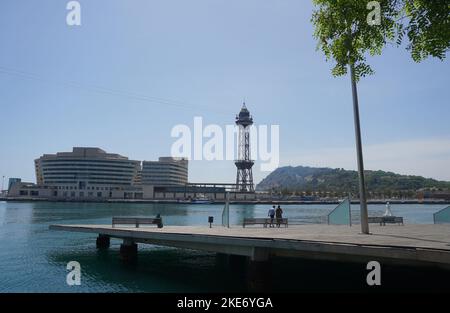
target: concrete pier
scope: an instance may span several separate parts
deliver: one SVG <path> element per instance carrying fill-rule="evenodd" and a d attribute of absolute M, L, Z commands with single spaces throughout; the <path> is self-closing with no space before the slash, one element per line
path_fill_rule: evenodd
<path fill-rule="evenodd" d="M 372 235 L 361 235 L 357 227 L 325 225 L 294 225 L 287 228 L 271 228 L 234 226 L 230 228 L 199 226 L 167 226 L 159 229 L 153 226 L 136 228 L 132 227 L 112 227 L 108 225 L 51 225 L 49 229 L 56 230 L 101 234 L 113 238 L 125 239 L 121 249 L 121 255 L 133 258 L 137 255 L 137 243 L 144 243 L 188 249 L 209 251 L 218 253 L 248 257 L 251 262 L 265 262 L 272 256 L 355 262 L 366 262 L 374 260 L 386 263 L 412 265 L 436 266 L 450 269 L 450 225 L 405 225 L 371 226 Z"/>

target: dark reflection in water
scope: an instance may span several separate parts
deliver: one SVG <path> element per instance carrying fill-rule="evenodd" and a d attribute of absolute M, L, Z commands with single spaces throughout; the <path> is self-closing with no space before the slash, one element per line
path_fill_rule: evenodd
<path fill-rule="evenodd" d="M 205 286 L 209 286 L 207 291 L 215 292 L 226 291 L 243 291 L 245 286 L 239 276 L 230 275 L 222 265 L 218 264 L 214 253 L 204 253 L 187 250 L 164 248 L 140 249 L 137 263 L 129 264 L 124 263 L 120 260 L 118 249 L 113 248 L 105 251 L 85 251 L 81 253 L 57 253 L 48 255 L 48 259 L 51 264 L 63 267 L 71 260 L 76 260 L 81 263 L 83 274 L 83 280 L 87 285 L 82 287 L 97 291 L 103 291 L 103 288 L 114 291 L 139 292 L 198 292 L 205 291 Z"/>
<path fill-rule="evenodd" d="M 160 212 L 166 225 L 207 225 L 207 217 L 213 215 L 217 228 L 220 224 L 223 205 L 140 204 L 66 203 L 26 202 L 0 202 L 0 292 L 27 292 L 31 291 L 50 292 L 173 292 L 246 291 L 247 287 L 241 270 L 227 266 L 211 253 L 158 247 L 150 245 L 140 245 L 138 261 L 134 266 L 126 266 L 121 262 L 118 254 L 120 241 L 112 240 L 111 248 L 106 251 L 97 251 L 95 247 L 95 235 L 90 234 L 49 231 L 48 226 L 55 223 L 68 224 L 109 224 L 112 216 L 154 216 Z M 274 278 L 269 288 L 274 291 L 349 290 L 365 290 L 365 264 L 350 265 L 346 264 L 284 259 L 274 259 L 270 270 Z M 430 290 L 449 285 L 448 272 L 437 274 L 430 270 L 417 270 L 405 268 L 385 268 L 383 274 L 383 288 L 420 290 L 420 282 Z M 336 206 L 332 205 L 284 205 L 285 216 L 299 223 L 324 223 L 324 217 Z M 391 207 L 395 214 L 404 216 L 407 223 L 432 223 L 432 214 L 443 206 L 400 205 Z M 263 217 L 267 215 L 268 205 L 231 205 L 230 210 L 230 224 L 240 224 L 245 217 Z M 69 261 L 78 261 L 81 265 L 82 275 L 81 286 L 66 286 L 66 266 Z M 383 205 L 369 207 L 371 215 L 381 214 L 384 210 Z M 353 220 L 358 221 L 358 206 L 353 206 Z"/>

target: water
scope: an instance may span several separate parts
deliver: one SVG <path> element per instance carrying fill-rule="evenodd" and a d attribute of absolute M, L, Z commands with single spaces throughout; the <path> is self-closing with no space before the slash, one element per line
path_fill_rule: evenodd
<path fill-rule="evenodd" d="M 207 216 L 214 216 L 215 224 L 220 225 L 223 205 L 151 204 L 56 203 L 42 202 L 0 202 L 0 292 L 196 292 L 245 291 L 246 287 L 240 275 L 232 275 L 219 264 L 215 254 L 211 253 L 145 245 L 139 245 L 139 260 L 134 266 L 123 264 L 120 260 L 118 252 L 121 241 L 111 239 L 111 248 L 106 251 L 97 251 L 95 247 L 96 236 L 92 234 L 74 233 L 47 230 L 50 224 L 111 224 L 111 216 L 154 216 L 160 212 L 166 225 L 207 225 Z M 300 267 L 298 261 L 290 260 L 274 260 L 275 271 L 288 271 L 289 276 L 296 277 L 293 284 L 281 282 L 276 288 L 280 291 L 315 290 L 323 290 L 323 284 L 317 282 L 317 275 L 307 276 L 311 272 L 326 272 L 325 265 L 321 262 L 303 262 Z M 326 216 L 336 205 L 284 205 L 284 215 L 297 223 L 326 223 Z M 441 205 L 392 205 L 393 214 L 405 217 L 405 223 L 433 223 L 432 214 L 445 207 Z M 230 224 L 240 224 L 245 217 L 266 217 L 268 205 L 230 205 Z M 339 288 L 339 281 L 349 281 L 349 273 L 357 273 L 358 281 L 351 287 L 357 289 L 363 286 L 360 277 L 364 277 L 365 269 L 355 269 L 343 264 L 339 271 L 330 271 L 327 275 L 331 277 L 325 286 Z M 66 285 L 67 263 L 73 260 L 81 263 L 82 283 L 79 287 Z M 381 215 L 384 211 L 384 205 L 369 205 L 369 215 Z M 355 224 L 359 220 L 358 205 L 352 205 L 352 216 Z"/>

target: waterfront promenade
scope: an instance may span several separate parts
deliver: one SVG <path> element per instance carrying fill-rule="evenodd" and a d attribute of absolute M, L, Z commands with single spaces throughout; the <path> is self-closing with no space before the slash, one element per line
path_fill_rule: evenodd
<path fill-rule="evenodd" d="M 239 225 L 235 225 L 230 228 L 219 226 L 166 226 L 160 229 L 153 227 L 113 227 L 109 225 L 51 225 L 50 229 L 55 230 L 98 234 L 100 239 L 104 240 L 103 245 L 109 246 L 109 238 L 124 239 L 121 248 L 134 245 L 137 254 L 137 243 L 151 244 L 197 250 L 209 251 L 223 254 L 249 257 L 251 261 L 263 262 L 269 260 L 271 256 L 278 256 L 338 261 L 363 262 L 375 260 L 394 264 L 435 266 L 450 269 L 450 225 L 391 225 L 385 226 L 371 225 L 371 235 L 361 235 L 358 224 L 352 227 L 344 226 L 322 225 L 296 225 L 285 228 L 243 227 Z M 123 251 L 134 251 L 129 249 Z"/>
<path fill-rule="evenodd" d="M 110 199 L 106 200 L 102 199 L 91 199 L 82 201 L 78 199 L 55 199 L 43 198 L 21 197 L 0 197 L 0 201 L 17 202 L 44 202 L 67 203 L 113 203 L 132 204 L 134 203 L 139 204 L 152 203 L 159 204 L 163 203 L 170 204 L 180 204 L 180 201 L 167 199 Z M 317 200 L 313 201 L 291 200 L 269 199 L 264 200 L 242 200 L 230 201 L 230 204 L 244 204 L 255 205 L 259 204 L 272 205 L 310 205 L 339 204 L 341 200 Z M 423 200 L 411 199 L 404 200 L 392 199 L 388 199 L 384 200 L 368 200 L 367 204 L 380 204 L 385 205 L 387 201 L 393 205 L 398 204 L 450 205 L 450 200 L 434 199 Z M 226 200 L 213 200 L 212 204 L 224 204 Z M 358 200 L 352 200 L 352 204 L 359 204 Z M 191 203 L 184 202 L 183 204 L 187 205 Z"/>

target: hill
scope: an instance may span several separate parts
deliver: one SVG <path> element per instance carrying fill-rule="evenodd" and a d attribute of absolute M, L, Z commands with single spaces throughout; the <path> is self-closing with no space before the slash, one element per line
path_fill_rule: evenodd
<path fill-rule="evenodd" d="M 358 176 L 357 171 L 341 169 L 307 167 L 301 166 L 294 167 L 290 166 L 286 166 L 277 169 L 271 173 L 256 186 L 256 190 L 261 191 L 267 191 L 272 190 L 290 192 L 316 192 L 357 193 L 358 189 Z M 408 191 L 413 192 L 425 188 L 450 189 L 450 182 L 436 180 L 419 176 L 402 175 L 394 173 L 378 170 L 380 171 L 365 171 L 366 184 L 369 192 L 378 193 L 382 193 L 403 192 Z"/>

